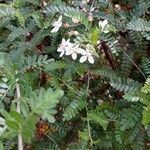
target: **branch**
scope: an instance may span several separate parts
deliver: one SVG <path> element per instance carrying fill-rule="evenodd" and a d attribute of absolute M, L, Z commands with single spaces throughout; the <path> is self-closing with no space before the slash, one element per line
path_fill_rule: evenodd
<path fill-rule="evenodd" d="M 88 133 L 90 141 L 90 147 L 92 147 L 94 142 L 93 141 L 91 133 L 90 121 L 88 117 L 87 120 L 87 125 Z M 88 97 L 89 88 L 90 84 L 90 79 L 91 79 L 89 75 L 89 72 L 88 74 L 88 78 L 86 92 L 86 97 Z M 87 105 L 86 108 L 87 116 L 89 116 L 89 111 Z"/>
<path fill-rule="evenodd" d="M 16 85 L 16 93 L 18 101 L 17 104 L 17 112 L 20 113 L 20 102 L 19 98 L 21 97 L 19 84 L 17 82 Z M 23 150 L 23 142 L 21 134 L 19 132 L 18 137 L 18 150 Z"/>

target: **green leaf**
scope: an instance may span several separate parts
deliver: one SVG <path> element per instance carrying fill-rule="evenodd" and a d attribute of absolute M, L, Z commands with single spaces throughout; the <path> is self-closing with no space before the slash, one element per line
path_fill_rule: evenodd
<path fill-rule="evenodd" d="M 4 147 L 2 141 L 0 141 L 0 150 L 4 150 Z"/>
<path fill-rule="evenodd" d="M 16 130 L 14 131 L 19 131 L 20 127 L 18 123 L 15 121 L 10 120 L 6 120 L 6 125 L 11 129 Z"/>
<path fill-rule="evenodd" d="M 80 111 L 85 108 L 87 104 L 85 100 L 83 100 L 85 99 L 81 97 L 85 95 L 80 95 L 80 99 L 76 100 L 78 99 L 73 100 L 70 104 L 70 105 L 64 110 L 63 117 L 64 122 L 66 120 L 70 120 L 78 114 L 79 112 Z"/>
<path fill-rule="evenodd" d="M 127 28 L 131 30 L 138 31 L 145 31 L 149 32 L 150 30 L 150 22 L 140 18 L 136 20 L 134 20 L 132 21 L 127 24 Z"/>
<path fill-rule="evenodd" d="M 1 117 L 0 118 L 0 125 L 5 125 L 5 119 Z"/>
<path fill-rule="evenodd" d="M 150 106 L 148 107 L 146 107 L 143 111 L 143 117 L 142 122 L 145 127 L 147 127 L 150 123 Z"/>
<path fill-rule="evenodd" d="M 13 8 L 9 5 L 4 4 L 0 4 L 0 17 L 12 16 L 14 13 L 15 12 Z"/>
<path fill-rule="evenodd" d="M 55 123 L 55 121 L 56 121 L 54 116 L 48 114 L 46 115 L 45 115 L 43 119 L 45 118 L 51 123 Z"/>
<path fill-rule="evenodd" d="M 76 7 L 76 9 L 72 7 L 63 5 L 51 5 L 47 7 L 46 7 L 44 11 L 43 12 L 47 14 L 54 14 L 58 12 L 64 15 L 65 16 L 72 18 L 70 19 L 74 18 L 78 20 L 84 25 L 85 25 L 86 28 L 89 29 L 91 28 L 91 24 L 88 19 L 87 15 L 78 9 Z"/>
<path fill-rule="evenodd" d="M 1 101 L 0 103 L 0 110 L 3 110 L 4 109 L 4 105 Z"/>
<path fill-rule="evenodd" d="M 43 113 L 43 111 L 49 111 L 54 108 L 54 107 L 59 101 L 59 97 L 60 99 L 63 95 L 63 91 L 58 89 L 58 90 L 53 91 L 51 88 L 46 90 L 45 91 L 42 87 L 41 89 L 34 92 L 32 92 L 30 99 L 29 97 L 29 102 L 32 109 L 33 113 L 38 114 L 38 115 Z"/>
<path fill-rule="evenodd" d="M 21 124 L 22 123 L 24 119 L 23 119 L 22 115 L 17 112 L 12 110 L 11 112 L 10 110 L 10 115 L 16 120 L 18 124 L 20 123 Z"/>
<path fill-rule="evenodd" d="M 43 26 L 44 21 L 43 23 L 43 18 L 42 14 L 38 11 L 37 11 L 33 13 L 32 12 L 32 16 L 34 20 L 38 27 L 39 28 L 43 28 L 44 24 Z M 49 24 L 50 24 L 50 23 L 49 22 Z"/>
<path fill-rule="evenodd" d="M 6 139 L 14 139 L 12 138 L 17 137 L 18 133 L 17 131 L 11 130 L 9 131 L 8 131 L 1 135 L 1 137 L 5 138 Z"/>
<path fill-rule="evenodd" d="M 30 112 L 28 104 L 24 101 L 21 101 L 20 104 L 21 112 L 25 118 L 26 117 L 28 116 Z"/>
<path fill-rule="evenodd" d="M 146 93 L 150 93 L 150 78 L 147 78 L 147 79 L 143 88 L 142 87 L 142 92 L 148 94 Z"/>
<path fill-rule="evenodd" d="M 95 111 L 91 111 L 88 116 L 89 120 L 94 122 L 97 123 L 102 126 L 104 130 L 106 130 L 109 123 L 109 121 L 108 120 L 102 112 Z"/>
<path fill-rule="evenodd" d="M 25 19 L 23 14 L 18 10 L 14 12 L 16 13 L 14 14 L 18 20 L 20 24 L 20 25 L 24 27 L 25 25 Z"/>
<path fill-rule="evenodd" d="M 38 117 L 34 115 L 29 115 L 26 119 L 22 127 L 22 133 L 21 133 L 23 138 L 26 143 L 30 143 L 32 138 L 33 138 L 36 127 L 35 125 L 36 125 Z"/>
<path fill-rule="evenodd" d="M 84 129 L 84 131 L 79 131 L 79 135 L 82 140 L 88 142 L 90 137 L 89 138 L 89 133 L 87 129 Z"/>
<path fill-rule="evenodd" d="M 6 120 L 12 120 L 12 116 L 6 111 L 5 110 L 1 110 L 1 114 L 5 117 Z"/>
<path fill-rule="evenodd" d="M 96 46 L 97 44 L 98 38 L 99 40 L 100 33 L 98 28 L 94 28 L 91 33 L 90 36 L 90 40 L 92 43 L 92 45 Z"/>

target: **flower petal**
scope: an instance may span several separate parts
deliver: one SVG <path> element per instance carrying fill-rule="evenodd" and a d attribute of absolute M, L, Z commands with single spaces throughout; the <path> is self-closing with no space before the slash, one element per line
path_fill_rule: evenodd
<path fill-rule="evenodd" d="M 106 30 L 102 32 L 106 33 L 110 33 L 109 32 L 108 30 Z"/>
<path fill-rule="evenodd" d="M 65 39 L 63 38 L 62 37 L 62 42 L 60 43 L 65 43 Z"/>
<path fill-rule="evenodd" d="M 64 55 L 65 51 L 65 50 L 60 53 L 60 57 L 62 57 Z"/>
<path fill-rule="evenodd" d="M 104 20 L 103 22 L 103 26 L 106 26 L 108 24 L 108 20 Z"/>
<path fill-rule="evenodd" d="M 51 31 L 51 33 L 55 33 L 60 29 L 58 27 L 54 27 Z"/>
<path fill-rule="evenodd" d="M 51 31 L 51 33 L 53 33 L 57 32 L 62 25 L 62 14 L 58 19 L 58 20 L 52 23 L 53 28 L 54 27 Z"/>
<path fill-rule="evenodd" d="M 67 39 L 66 43 L 70 43 L 70 39 Z"/>
<path fill-rule="evenodd" d="M 60 15 L 58 19 L 58 22 L 62 22 L 62 15 Z"/>
<path fill-rule="evenodd" d="M 108 20 L 103 20 L 105 21 L 99 21 L 99 27 L 102 27 L 102 31 L 107 24 L 108 24 Z"/>
<path fill-rule="evenodd" d="M 55 22 L 51 23 L 53 24 L 51 25 L 55 27 L 57 24 L 56 20 Z"/>
<path fill-rule="evenodd" d="M 103 23 L 102 21 L 99 21 L 99 27 L 101 27 Z"/>
<path fill-rule="evenodd" d="M 57 52 L 62 52 L 63 50 L 63 49 L 58 47 Z"/>
<path fill-rule="evenodd" d="M 72 51 L 71 50 L 67 48 L 66 51 L 66 53 L 65 53 L 67 56 L 72 54 Z"/>
<path fill-rule="evenodd" d="M 81 48 L 79 48 L 75 51 L 78 53 L 82 55 L 86 55 L 87 54 L 85 50 Z"/>
<path fill-rule="evenodd" d="M 87 56 L 82 56 L 79 61 L 81 62 L 79 63 L 82 63 L 86 61 L 87 60 Z"/>
<path fill-rule="evenodd" d="M 74 52 L 72 55 L 72 59 L 75 60 L 77 57 L 77 53 Z"/>
<path fill-rule="evenodd" d="M 94 64 L 94 60 L 93 56 L 89 56 L 88 59 L 89 63 Z"/>
<path fill-rule="evenodd" d="M 61 28 L 60 27 L 62 26 L 62 22 L 61 22 L 57 24 L 57 27 Z"/>

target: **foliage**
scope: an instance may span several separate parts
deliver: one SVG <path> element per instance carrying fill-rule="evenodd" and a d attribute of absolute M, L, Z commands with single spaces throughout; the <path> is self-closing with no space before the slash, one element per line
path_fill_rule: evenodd
<path fill-rule="evenodd" d="M 116 149 L 146 150 L 150 148 L 150 61 L 149 57 L 150 41 L 150 4 L 149 0 L 78 0 L 5 0 L 0 2 L 0 61 L 0 150 L 6 149 L 17 149 L 19 145 L 17 137 L 22 136 L 24 149 L 41 149 L 45 150 L 54 149 L 65 149 L 69 150 L 78 149 L 91 149 L 95 150 Z"/>

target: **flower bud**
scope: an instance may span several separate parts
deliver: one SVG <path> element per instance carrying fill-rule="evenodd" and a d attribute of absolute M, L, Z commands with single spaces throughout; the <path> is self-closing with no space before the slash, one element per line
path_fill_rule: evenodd
<path fill-rule="evenodd" d="M 89 14 L 88 19 L 91 23 L 93 21 L 93 17 L 94 16 L 90 15 Z"/>
<path fill-rule="evenodd" d="M 115 5 L 115 10 L 117 11 L 121 10 L 121 6 L 118 4 Z"/>
<path fill-rule="evenodd" d="M 79 32 L 78 31 L 74 31 L 74 35 L 79 35 Z"/>
<path fill-rule="evenodd" d="M 79 23 L 79 20 L 76 18 L 72 18 L 73 23 Z"/>

